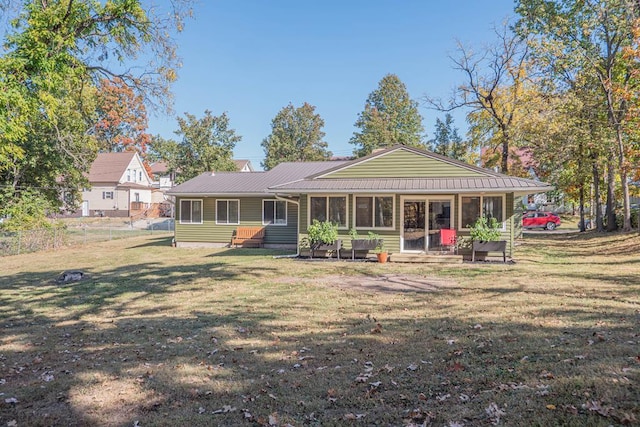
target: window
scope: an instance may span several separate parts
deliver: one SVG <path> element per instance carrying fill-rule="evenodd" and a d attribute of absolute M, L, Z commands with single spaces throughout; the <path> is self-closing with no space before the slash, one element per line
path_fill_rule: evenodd
<path fill-rule="evenodd" d="M 202 200 L 180 200 L 180 223 L 193 223 L 202 224 Z"/>
<path fill-rule="evenodd" d="M 381 196 L 361 197 L 357 196 L 355 199 L 355 226 L 358 228 L 393 228 L 393 223 L 394 200 L 393 196 Z"/>
<path fill-rule="evenodd" d="M 263 200 L 263 225 L 287 225 L 287 202 L 278 200 Z"/>
<path fill-rule="evenodd" d="M 127 169 L 127 182 L 130 182 L 131 180 L 131 169 Z"/>
<path fill-rule="evenodd" d="M 328 220 L 336 224 L 341 228 L 347 228 L 347 200 L 345 196 L 338 196 L 334 197 L 330 196 L 314 196 L 310 198 L 310 223 L 315 219 L 322 222 Z"/>
<path fill-rule="evenodd" d="M 504 221 L 503 214 L 503 200 L 502 196 L 484 196 L 483 199 L 483 209 L 484 215 L 488 218 L 494 218 L 500 223 Z"/>
<path fill-rule="evenodd" d="M 504 213 L 503 209 L 504 205 L 504 196 L 461 196 L 461 228 L 468 228 L 475 223 L 481 214 L 489 218 L 495 218 L 501 224 L 504 220 Z"/>
<path fill-rule="evenodd" d="M 141 170 L 139 173 L 139 180 L 137 181 L 142 182 L 142 179 L 143 175 Z"/>
<path fill-rule="evenodd" d="M 140 193 L 136 192 L 135 194 L 134 192 L 134 201 L 136 202 L 140 202 Z"/>
<path fill-rule="evenodd" d="M 217 200 L 216 205 L 216 224 L 239 224 L 239 200 Z"/>
<path fill-rule="evenodd" d="M 103 191 L 102 194 L 102 198 L 105 199 L 112 199 L 114 198 L 113 193 L 113 191 Z"/>

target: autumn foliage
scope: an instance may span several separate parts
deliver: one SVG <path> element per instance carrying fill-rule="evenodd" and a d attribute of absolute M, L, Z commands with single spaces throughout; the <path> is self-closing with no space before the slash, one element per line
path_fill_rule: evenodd
<path fill-rule="evenodd" d="M 134 91 L 126 82 L 119 78 L 101 79 L 99 86 L 97 108 L 98 119 L 94 127 L 94 134 L 99 144 L 99 150 L 107 152 L 137 151 L 144 161 L 146 156 L 148 145 L 151 140 L 151 135 L 147 133 L 148 119 L 143 97 Z M 147 173 L 152 176 L 150 167 L 145 160 L 144 164 Z"/>

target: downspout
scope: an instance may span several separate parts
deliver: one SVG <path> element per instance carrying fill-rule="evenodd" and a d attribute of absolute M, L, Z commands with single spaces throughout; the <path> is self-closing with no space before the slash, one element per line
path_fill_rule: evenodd
<path fill-rule="evenodd" d="M 296 235 L 296 255 L 289 255 L 277 256 L 273 258 L 291 258 L 300 256 L 299 236 L 300 220 L 300 202 L 292 199 L 285 198 L 276 194 L 275 195 L 276 200 L 294 203 L 297 207 Z"/>

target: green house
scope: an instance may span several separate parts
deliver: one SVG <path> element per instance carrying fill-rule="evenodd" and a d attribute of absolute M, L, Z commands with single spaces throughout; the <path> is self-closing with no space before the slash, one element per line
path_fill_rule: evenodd
<path fill-rule="evenodd" d="M 205 173 L 172 189 L 168 193 L 176 198 L 175 242 L 177 246 L 229 246 L 233 234 L 238 227 L 265 226 L 264 247 L 299 249 L 309 224 L 315 219 L 332 221 L 337 224 L 346 249 L 350 249 L 348 231 L 355 228 L 362 236 L 372 231 L 384 238 L 385 245 L 391 253 L 426 254 L 442 252 L 441 229 L 456 230 L 458 237 L 468 234 L 469 226 L 481 215 L 496 218 L 502 225 L 503 238 L 507 241 L 507 255 L 512 257 L 515 232 L 520 223 L 520 216 L 515 209 L 517 197 L 552 190 L 552 186 L 536 181 L 499 174 L 423 150 L 405 146 L 393 146 L 365 157 L 347 161 L 303 162 L 283 163 L 268 171 L 250 172 L 217 172 Z"/>

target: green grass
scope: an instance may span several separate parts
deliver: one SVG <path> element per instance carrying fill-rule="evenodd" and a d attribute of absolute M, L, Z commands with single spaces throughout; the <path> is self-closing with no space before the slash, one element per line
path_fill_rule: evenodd
<path fill-rule="evenodd" d="M 149 236 L 95 243 L 91 246 L 0 258 L 0 425 L 96 425 L 100 426 L 163 425 L 423 425 L 547 425 L 580 426 L 637 425 L 640 419 L 640 237 L 636 234 L 587 234 L 543 234 L 520 241 L 514 264 L 483 263 L 449 266 L 272 258 L 278 251 L 236 249 L 182 249 L 170 247 L 170 237 Z M 82 270 L 87 274 L 81 282 L 62 284 L 54 281 L 63 270 Z"/>

